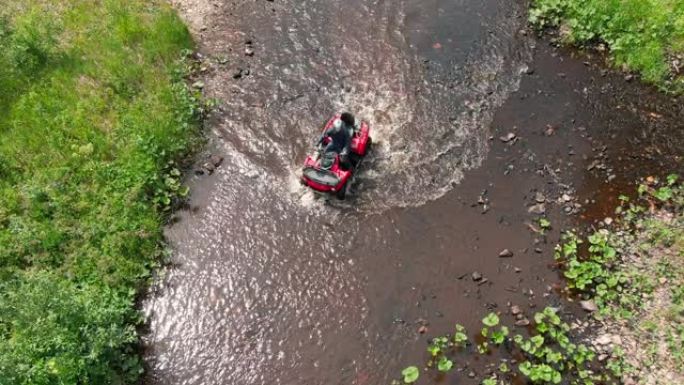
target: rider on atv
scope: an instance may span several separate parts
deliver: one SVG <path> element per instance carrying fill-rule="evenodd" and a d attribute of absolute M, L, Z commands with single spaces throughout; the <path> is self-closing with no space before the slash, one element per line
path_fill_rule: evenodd
<path fill-rule="evenodd" d="M 355 128 L 355 121 L 354 116 L 350 113 L 346 112 L 341 114 L 340 118 L 335 120 L 330 128 L 323 133 L 317 144 L 319 146 L 325 143 L 325 147 L 323 149 L 323 153 L 334 152 L 339 154 L 341 163 L 347 168 L 349 164 L 349 155 L 352 135 L 353 135 Z"/>

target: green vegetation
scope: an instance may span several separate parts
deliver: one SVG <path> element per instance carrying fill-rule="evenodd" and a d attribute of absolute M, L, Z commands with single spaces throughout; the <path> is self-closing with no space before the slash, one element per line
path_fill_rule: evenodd
<path fill-rule="evenodd" d="M 564 265 L 569 291 L 596 305 L 597 311 L 593 313 L 600 335 L 611 336 L 618 335 L 620 343 L 612 343 L 606 368 L 613 372 L 615 376 L 647 384 L 657 382 L 676 385 L 684 380 L 684 315 L 683 289 L 684 285 L 684 191 L 676 175 L 670 175 L 661 182 L 652 177 L 638 187 L 638 198 L 633 202 L 626 196 L 619 197 L 622 203 L 616 210 L 617 221 L 613 227 L 600 230 L 582 238 L 573 233 L 566 233 L 563 243 L 557 247 L 556 258 Z M 582 244 L 588 244 L 587 249 L 582 249 Z"/>
<path fill-rule="evenodd" d="M 482 384 L 510 383 L 514 378 L 522 376 L 533 384 L 560 384 L 565 377 L 568 384 L 589 385 L 597 383 L 615 383 L 611 376 L 594 371 L 591 367 L 596 354 L 586 345 L 573 342 L 569 334 L 571 326 L 561 320 L 555 308 L 548 307 L 534 315 L 535 327 L 534 333 L 528 337 L 518 334 L 511 338 L 508 327 L 500 324 L 500 317 L 495 313 L 490 313 L 482 319 L 483 326 L 480 334 L 485 340 L 477 345 L 477 352 L 485 359 L 490 359 L 491 347 L 498 349 L 500 354 L 507 354 L 511 357 L 524 357 L 514 371 L 507 364 L 508 360 L 504 359 L 498 364 L 498 370 L 495 370 L 482 380 Z M 453 337 L 448 335 L 433 338 L 428 347 L 430 357 L 425 366 L 429 370 L 436 365 L 439 372 L 448 372 L 453 368 L 456 355 L 467 356 L 475 353 L 467 348 L 471 345 L 466 335 L 464 342 L 465 330 L 461 325 L 456 325 L 456 332 Z M 410 366 L 402 371 L 405 384 L 417 381 L 418 367 Z M 417 375 L 411 378 L 407 382 L 407 373 Z"/>
<path fill-rule="evenodd" d="M 193 47 L 189 33 L 170 7 L 157 1 L 72 0 L 68 1 L 4 0 L 0 13 L 0 384 L 132 384 L 143 370 L 136 351 L 137 338 L 136 327 L 142 318 L 133 305 L 137 294 L 147 281 L 151 270 L 162 262 L 164 253 L 161 230 L 164 214 L 187 191 L 180 186 L 177 162 L 187 156 L 200 140 L 199 124 L 203 111 L 197 96 L 186 87 L 183 77 L 187 69 L 182 58 Z"/>
<path fill-rule="evenodd" d="M 480 359 L 489 360 L 501 356 L 501 362 L 488 364 L 489 371 L 482 380 L 481 384 L 505 384 L 521 377 L 534 384 L 567 384 L 580 385 L 630 383 L 671 385 L 684 383 L 684 305 L 684 188 L 675 175 L 670 175 L 661 182 L 651 177 L 638 188 L 638 198 L 634 203 L 626 196 L 620 196 L 621 206 L 616 209 L 616 219 L 604 222 L 614 225 L 583 235 L 576 231 L 565 233 L 554 254 L 567 279 L 567 295 L 580 297 L 587 311 L 592 311 L 591 325 L 592 334 L 586 335 L 587 329 L 576 322 L 571 326 L 562 320 L 557 309 L 549 307 L 534 314 L 533 331 L 527 335 L 517 334 L 511 337 L 499 314 L 489 313 L 483 318 L 480 332 L 471 343 L 463 326 L 457 324 L 455 334 L 433 338 L 428 346 L 429 358 L 425 365 L 427 372 L 437 366 L 439 372 L 447 372 L 459 362 L 472 361 L 472 355 L 481 355 Z M 508 367 L 511 358 L 518 360 L 517 366 Z"/>
<path fill-rule="evenodd" d="M 610 50 L 611 58 L 615 65 L 626 70 L 639 72 L 646 81 L 656 84 L 663 89 L 680 93 L 684 91 L 684 76 L 681 71 L 684 66 L 684 3 L 680 0 L 534 0 L 530 14 L 530 22 L 537 27 L 559 27 L 561 36 L 564 41 L 571 44 L 601 47 L 600 42 L 605 43 Z"/>

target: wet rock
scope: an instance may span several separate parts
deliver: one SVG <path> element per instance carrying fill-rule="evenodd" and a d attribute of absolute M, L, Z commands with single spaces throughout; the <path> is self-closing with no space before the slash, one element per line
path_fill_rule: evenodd
<path fill-rule="evenodd" d="M 216 167 L 211 163 L 209 162 L 207 162 L 203 164 L 202 168 L 207 174 L 211 174 L 215 171 Z"/>
<path fill-rule="evenodd" d="M 547 127 L 544 133 L 547 136 L 552 136 L 555 132 L 555 130 L 553 126 L 549 125 L 547 125 Z"/>
<path fill-rule="evenodd" d="M 508 249 L 504 249 L 499 253 L 499 257 L 502 258 L 509 258 L 514 256 L 514 253 Z"/>
<path fill-rule="evenodd" d="M 597 306 L 593 301 L 589 300 L 582 300 L 584 301 L 580 301 L 580 306 L 581 304 L 582 309 L 588 312 L 594 312 L 598 310 Z"/>
<path fill-rule="evenodd" d="M 534 214 L 541 215 L 545 213 L 545 204 L 543 203 L 538 203 L 538 204 L 531 206 L 528 208 L 528 212 Z"/>
<path fill-rule="evenodd" d="M 520 74 L 525 74 L 530 75 L 534 74 L 534 69 L 525 64 L 520 69 Z"/>
<path fill-rule="evenodd" d="M 238 68 L 233 72 L 232 77 L 234 79 L 239 79 L 243 77 L 244 76 L 246 76 L 244 72 L 245 70 L 241 68 Z"/>
<path fill-rule="evenodd" d="M 515 325 L 520 327 L 529 326 L 530 324 L 530 323 L 529 319 L 525 318 L 518 320 L 514 323 Z"/>
<path fill-rule="evenodd" d="M 219 167 L 222 163 L 224 159 L 222 156 L 216 155 L 211 155 L 209 158 L 209 162 L 215 167 Z"/>
<path fill-rule="evenodd" d="M 483 278 L 482 274 L 476 271 L 472 273 L 472 280 L 476 282 L 481 281 Z"/>
<path fill-rule="evenodd" d="M 509 133 L 499 138 L 502 142 L 507 143 L 515 139 L 517 134 L 510 132 Z"/>

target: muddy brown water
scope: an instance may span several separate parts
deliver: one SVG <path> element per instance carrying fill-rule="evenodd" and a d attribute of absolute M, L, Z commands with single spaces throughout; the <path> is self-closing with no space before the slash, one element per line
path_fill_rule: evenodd
<path fill-rule="evenodd" d="M 549 303 L 577 315 L 576 307 L 556 296 L 553 289 L 559 280 L 551 254 L 561 228 L 610 216 L 615 191 L 631 187 L 639 176 L 682 170 L 682 105 L 613 73 L 602 74 L 600 58 L 575 57 L 519 32 L 525 25 L 525 5 L 514 1 L 323 0 L 291 1 L 218 1 L 188 0 L 176 4 L 194 31 L 205 59 L 205 93 L 222 101 L 209 123 L 210 151 L 225 158 L 214 174 L 190 177 L 190 209 L 179 212 L 166 234 L 174 250 L 172 262 L 143 306 L 150 319 L 146 337 L 147 384 L 388 384 L 406 365 L 424 363 L 427 338 L 450 332 L 458 321 L 474 334 L 488 311 L 501 311 L 508 322 L 508 304 L 518 304 L 529 315 Z M 296 183 L 299 166 L 326 117 L 346 108 L 371 124 L 375 145 L 346 202 L 319 199 Z M 487 360 L 463 355 L 450 376 L 425 375 L 421 383 L 476 384 L 487 375 Z M 545 236 L 530 230 L 539 216 L 528 212 L 540 192 L 553 227 Z M 511 131 L 517 138 L 506 143 L 498 138 Z M 501 249 L 511 249 L 513 257 L 499 258 Z M 472 273 L 479 272 L 487 281 L 473 282 Z M 417 333 L 420 325 L 428 325 L 426 334 Z M 562 202 L 564 192 L 573 199 Z"/>

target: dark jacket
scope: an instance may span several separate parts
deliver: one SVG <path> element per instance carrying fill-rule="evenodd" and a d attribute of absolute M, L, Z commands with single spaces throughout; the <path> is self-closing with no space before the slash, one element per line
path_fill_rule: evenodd
<path fill-rule="evenodd" d="M 324 139 L 329 137 L 331 140 L 326 147 L 326 151 L 332 151 L 340 153 L 344 150 L 349 153 L 351 142 L 351 129 L 347 125 L 343 123 L 343 127 L 339 131 L 335 131 L 332 127 L 330 128 L 324 133 L 319 141 L 319 144 L 323 143 Z"/>

